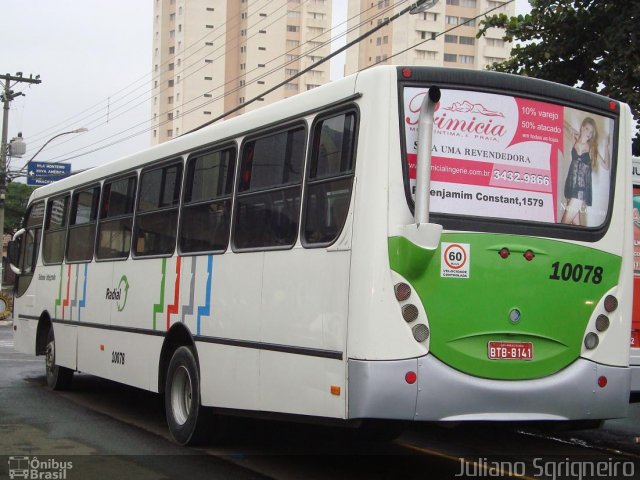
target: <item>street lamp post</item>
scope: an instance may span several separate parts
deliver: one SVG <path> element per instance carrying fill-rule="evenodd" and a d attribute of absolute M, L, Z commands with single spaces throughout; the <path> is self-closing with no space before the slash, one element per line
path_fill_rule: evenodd
<path fill-rule="evenodd" d="M 88 128 L 82 127 L 71 131 L 63 132 L 52 137 L 44 143 L 36 153 L 22 166 L 19 170 L 11 171 L 11 178 L 16 178 L 24 176 L 24 171 L 27 170 L 29 164 L 47 145 L 55 139 L 61 136 L 69 134 L 88 132 Z M 53 163 L 59 163 L 58 161 Z"/>
<path fill-rule="evenodd" d="M 27 162 L 21 169 L 20 171 L 24 170 L 27 167 L 28 163 L 32 161 L 47 145 L 55 139 L 61 136 L 74 133 L 79 133 L 88 132 L 88 128 L 82 127 L 71 131 L 63 132 L 52 137 L 43 144 L 40 148 Z"/>

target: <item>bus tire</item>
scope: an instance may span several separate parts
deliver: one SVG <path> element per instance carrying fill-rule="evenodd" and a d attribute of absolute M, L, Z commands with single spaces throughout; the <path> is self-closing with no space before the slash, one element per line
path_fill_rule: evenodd
<path fill-rule="evenodd" d="M 200 403 L 200 386 L 198 366 L 191 348 L 182 346 L 175 351 L 170 361 L 166 376 L 165 393 L 165 409 L 167 422 L 171 435 L 179 445 L 195 445 L 204 443 L 207 439 L 207 431 L 209 427 L 208 412 Z"/>
<path fill-rule="evenodd" d="M 45 362 L 46 376 L 48 387 L 54 390 L 65 390 L 70 388 L 73 376 L 73 370 L 57 365 L 56 366 L 55 341 L 53 329 L 50 326 L 47 338 L 47 342 L 45 352 Z"/>

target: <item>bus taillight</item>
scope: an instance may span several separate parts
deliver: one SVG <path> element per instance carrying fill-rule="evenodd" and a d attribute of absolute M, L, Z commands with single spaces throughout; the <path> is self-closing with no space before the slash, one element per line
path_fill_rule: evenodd
<path fill-rule="evenodd" d="M 417 324 L 412 328 L 412 332 L 415 340 L 420 343 L 421 343 L 427 340 L 429 336 L 429 328 L 424 324 Z"/>
<path fill-rule="evenodd" d="M 593 350 L 597 347 L 599 343 L 599 339 L 598 335 L 592 332 L 591 332 L 586 335 L 584 339 L 584 343 L 585 347 L 589 350 Z"/>
<path fill-rule="evenodd" d="M 411 289 L 409 285 L 403 282 L 400 282 L 394 286 L 394 292 L 396 297 L 398 301 L 404 301 L 408 299 L 410 297 L 411 293 Z"/>
<path fill-rule="evenodd" d="M 605 299 L 604 302 L 604 306 L 605 310 L 609 313 L 613 312 L 618 306 L 618 301 L 616 297 L 612 295 L 608 295 Z"/>
<path fill-rule="evenodd" d="M 417 375 L 415 372 L 411 371 L 410 371 L 405 374 L 405 381 L 409 384 L 414 384 L 417 380 Z"/>
<path fill-rule="evenodd" d="M 597 317 L 595 324 L 596 329 L 600 332 L 604 332 L 605 331 L 609 328 L 610 324 L 610 320 L 609 319 L 606 315 L 602 314 Z"/>
<path fill-rule="evenodd" d="M 404 320 L 408 323 L 415 321 L 419 315 L 419 310 L 415 305 L 411 304 L 407 304 L 402 306 L 401 310 Z"/>

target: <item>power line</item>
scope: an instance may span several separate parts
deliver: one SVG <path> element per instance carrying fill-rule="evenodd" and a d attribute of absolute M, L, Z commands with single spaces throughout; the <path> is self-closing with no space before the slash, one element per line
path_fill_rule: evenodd
<path fill-rule="evenodd" d="M 162 121 L 150 127 L 125 137 L 118 141 L 69 157 L 68 155 L 75 152 L 79 152 L 93 145 L 97 145 L 110 139 L 118 136 L 129 131 L 133 128 L 146 124 L 154 119 L 149 119 L 134 125 L 122 131 L 105 138 L 58 156 L 51 159 L 53 161 L 63 158 L 61 161 L 70 160 L 107 148 L 116 144 L 130 139 L 136 136 L 150 131 L 173 120 L 168 120 Z M 385 14 L 396 6 L 406 2 L 409 0 L 400 0 L 399 2 L 388 9 L 384 10 L 369 18 L 352 28 L 343 33 L 337 37 L 331 37 L 320 45 L 302 53 L 300 56 L 306 55 L 315 51 L 329 44 L 337 38 L 346 35 L 363 24 Z M 225 97 L 237 91 L 241 86 L 220 96 L 197 105 L 183 114 L 188 114 L 203 107 L 217 100 Z M 262 75 L 251 80 L 248 84 L 254 83 L 259 80 L 279 70 L 295 60 L 291 60 L 279 65 Z M 298 49 L 303 45 L 323 36 L 328 32 L 323 33 L 286 52 L 271 59 L 266 63 L 269 63 Z M 243 74 L 205 93 L 212 92 L 247 75 Z M 170 112 L 174 112 L 180 107 L 175 107 L 162 113 L 162 115 Z M 181 105 L 181 107 L 200 99 L 197 97 Z M 327 31 L 329 32 L 335 28 L 349 22 L 350 19 Z M 326 57 L 318 63 L 322 63 L 332 57 Z M 255 68 L 251 72 L 259 69 Z M 365 11 L 372 10 L 370 8 Z"/>
<path fill-rule="evenodd" d="M 103 103 L 109 100 L 105 99 L 65 120 L 56 123 L 56 125 L 35 134 L 36 139 L 31 142 L 36 142 L 49 136 L 46 132 L 53 130 L 60 130 L 65 128 L 69 125 L 76 125 L 85 120 L 98 115 L 103 116 L 105 107 Z M 137 91 L 148 86 L 154 80 L 161 77 L 163 73 L 161 72 L 154 76 L 149 81 L 148 76 L 154 74 L 155 69 L 109 96 L 114 98 L 120 93 L 125 91 L 139 82 L 144 80 L 144 84 L 137 87 L 133 90 L 125 95 L 111 102 L 111 112 L 117 111 L 144 95 L 153 91 L 153 89 L 147 91 L 116 108 L 112 108 L 117 104 Z M 165 66 L 170 65 L 179 55 L 183 55 L 189 50 L 198 45 L 204 40 L 219 29 L 217 29 L 208 33 L 168 59 L 160 65 L 160 71 Z M 188 59 L 209 46 L 205 44 L 185 57 L 183 57 L 183 61 Z M 232 20 L 236 19 L 241 20 L 241 14 L 239 13 L 227 19 L 222 25 L 222 27 L 226 26 Z M 76 120 L 74 118 L 97 107 L 101 109 Z M 285 0 L 281 6 L 271 12 L 272 14 L 277 11 L 287 6 L 289 0 Z M 267 20 L 266 17 L 253 25 L 257 28 L 262 22 Z M 222 33 L 213 39 L 213 42 L 223 37 L 226 33 Z M 74 140 L 70 139 L 57 144 L 58 147 L 68 141 Z M 221 47 L 217 47 L 214 51 L 224 47 L 226 42 Z M 257 14 L 257 10 L 249 15 L 250 16 Z M 309 1 L 310 0 L 304 0 L 303 4 Z M 73 120 L 71 123 L 64 123 Z M 96 121 L 95 119 L 90 125 Z M 146 102 L 148 98 L 144 100 Z"/>
<path fill-rule="evenodd" d="M 146 105 L 147 102 L 155 96 L 152 92 L 153 92 L 154 88 L 147 91 L 151 95 L 143 99 L 139 102 L 122 112 L 117 115 L 112 115 L 111 118 L 112 120 L 121 116 L 129 112 L 142 105 Z M 109 139 L 117 136 L 121 133 L 127 132 L 125 131 L 117 133 L 103 139 L 98 140 L 91 144 L 83 146 L 69 152 L 53 157 L 53 161 L 64 157 L 71 153 L 83 150 L 89 146 L 98 144 Z M 261 20 L 250 28 L 266 28 L 272 25 L 287 15 L 286 13 L 278 17 L 266 26 L 262 26 L 261 23 L 265 20 Z M 224 48 L 226 46 L 226 42 L 219 46 L 213 51 L 222 50 L 224 51 L 217 57 L 213 60 L 216 60 L 224 57 L 225 53 Z M 204 62 L 200 67 L 185 76 L 183 80 L 195 74 L 207 66 Z M 126 103 L 113 110 L 113 112 L 120 110 L 137 99 L 142 97 L 142 94 Z M 150 117 L 150 118 L 134 125 L 128 129 L 136 127 L 154 121 L 154 119 Z M 284 1 L 286 2 L 271 12 L 272 14 L 281 9 L 287 6 L 288 1 Z M 53 148 L 58 148 L 68 142 L 76 139 L 72 138 L 65 141 L 59 143 Z M 179 107 L 175 107 L 171 109 L 161 113 L 161 115 L 171 112 L 175 112 Z M 91 126 L 93 131 L 95 131 L 94 125 L 96 121 L 99 121 L 99 119 L 91 122 L 85 125 Z M 160 95 L 171 87 L 168 86 L 161 89 L 157 94 Z M 197 101 L 200 98 L 196 97 L 189 101 L 190 102 L 185 102 L 183 105 Z M 100 127 L 107 124 L 109 121 L 102 121 L 102 123 L 98 124 L 97 127 Z M 310 0 L 304 0 L 295 10 L 299 9 L 299 8 Z M 257 32 L 247 38 L 247 40 L 254 37 L 260 33 L 258 30 Z M 248 16 L 250 17 L 260 12 L 258 9 Z M 184 59 L 185 60 L 205 47 L 202 47 L 192 54 Z M 185 68 L 181 72 L 185 71 L 195 65 L 195 64 Z M 196 110 L 201 107 L 196 107 L 188 112 L 189 113 Z M 162 122 L 157 126 L 167 123 L 172 120 L 168 120 L 164 122 Z M 241 46 L 243 43 L 237 43 L 233 47 Z M 154 126 L 153 126 L 145 130 L 148 131 L 153 130 Z M 158 78 L 163 75 L 161 72 L 158 76 L 151 78 Z M 208 54 L 200 58 L 200 60 L 207 58 L 206 57 Z M 215 38 L 221 38 L 224 34 L 223 34 Z M 225 84 L 215 88 L 222 88 Z M 206 102 L 200 106 L 205 106 L 208 102 Z M 240 18 L 238 15 L 231 18 Z M 178 54 L 171 58 L 175 58 Z M 127 137 L 128 140 L 131 137 Z M 92 153 L 92 151 L 87 153 Z M 246 40 L 244 43 L 246 44 Z"/>
<path fill-rule="evenodd" d="M 371 30 L 360 36 L 350 43 L 333 52 L 329 55 L 319 60 L 273 87 L 267 90 L 261 94 L 213 119 L 194 129 L 191 131 L 196 131 L 202 128 L 226 117 L 242 109 L 281 87 L 305 74 L 344 51 L 354 44 L 359 42 L 371 35 L 414 7 L 410 5 L 409 10 L 404 10 L 393 16 L 387 19 Z M 387 10 L 366 20 L 357 26 L 345 32 L 339 36 L 346 35 L 363 24 L 392 10 L 396 6 L 394 5 Z M 281 68 L 281 65 L 272 70 L 269 74 Z M 397 5 L 407 2 L 406 0 L 401 0 Z M 296 60 L 293 60 L 284 64 L 284 67 Z M 330 43 L 335 39 L 331 38 L 325 44 Z M 419 0 L 416 5 L 423 2 L 427 0 Z M 311 50 L 312 52 L 321 47 L 319 47 Z"/>
<path fill-rule="evenodd" d="M 395 15 L 387 19 L 343 47 L 318 61 L 282 82 L 258 95 L 246 102 L 232 109 L 191 131 L 195 131 L 200 129 L 232 114 L 256 101 L 306 73 L 321 64 L 327 61 L 386 26 L 400 16 L 426 0 L 420 0 Z M 133 126 L 126 130 L 118 133 L 94 143 L 63 155 L 53 158 L 67 157 L 65 160 L 71 160 L 107 148 L 135 137 L 172 121 L 173 120 L 164 120 L 150 127 L 131 134 L 121 139 L 68 158 L 69 153 L 76 152 L 118 136 L 133 128 L 147 123 L 148 121 L 142 122 Z M 513 2 L 515 0 L 509 0 L 503 4 L 490 9 L 478 15 L 435 35 L 431 38 L 418 43 L 366 68 L 379 64 L 427 42 L 433 39 L 450 32 L 498 9 L 505 5 Z M 223 98 L 237 90 L 237 89 L 198 105 L 185 113 L 187 114 L 219 99 Z M 379 15 L 376 15 L 362 22 L 357 26 L 351 29 L 337 37 L 338 38 L 350 32 Z M 270 74 L 289 63 L 288 62 L 265 74 L 265 76 Z M 229 83 L 229 81 L 223 85 L 209 91 L 214 91 Z M 324 43 L 324 45 L 336 39 L 332 37 L 331 39 Z M 401 0 L 397 5 L 405 2 L 408 0 Z M 313 49 L 304 53 L 305 55 L 315 50 Z M 287 54 L 287 53 L 274 58 L 273 60 Z M 197 100 L 197 97 L 186 103 Z M 177 107 L 170 110 L 175 111 Z M 242 77 L 236 77 L 237 80 Z"/>

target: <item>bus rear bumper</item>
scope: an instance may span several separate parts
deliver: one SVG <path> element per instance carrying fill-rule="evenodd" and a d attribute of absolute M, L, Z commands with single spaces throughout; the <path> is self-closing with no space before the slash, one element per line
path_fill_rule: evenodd
<path fill-rule="evenodd" d="M 510 421 L 604 419 L 625 417 L 628 409 L 631 373 L 629 368 L 607 366 L 580 359 L 558 373 L 541 379 L 517 381 L 490 380 L 466 375 L 442 363 L 431 355 L 420 358 L 394 361 L 374 361 L 348 360 L 349 376 L 348 418 L 379 418 L 421 421 Z M 411 385 L 404 379 L 407 372 L 417 372 L 417 381 Z M 601 375 L 608 379 L 604 388 L 598 386 L 598 379 Z"/>

